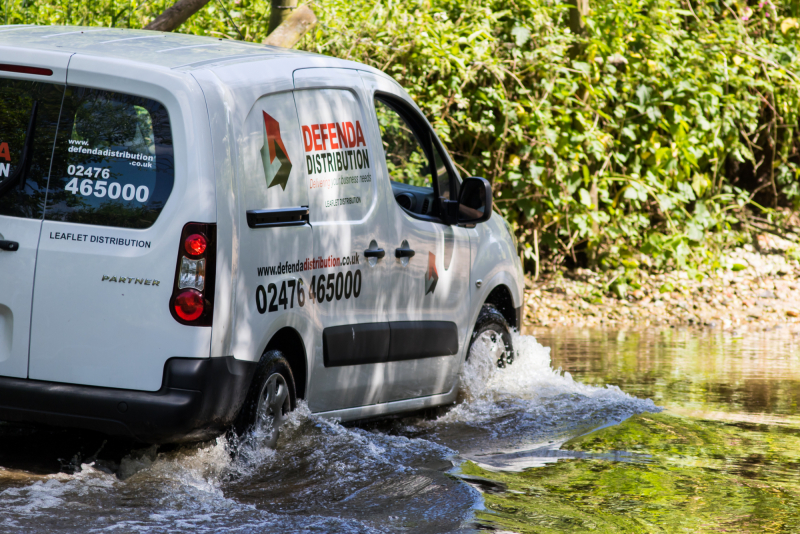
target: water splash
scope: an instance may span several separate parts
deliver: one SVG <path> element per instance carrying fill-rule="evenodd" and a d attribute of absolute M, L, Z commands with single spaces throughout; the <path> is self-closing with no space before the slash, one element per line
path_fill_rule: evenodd
<path fill-rule="evenodd" d="M 538 343 L 534 337 L 514 333 L 512 337 L 516 355 L 514 363 L 504 368 L 498 368 L 494 360 L 492 347 L 487 343 L 476 343 L 460 375 L 459 404 L 434 421 L 427 423 L 428 428 L 437 428 L 438 434 L 450 436 L 450 445 L 463 453 L 476 452 L 483 453 L 546 444 L 557 444 L 582 433 L 598 427 L 619 422 L 632 415 L 644 412 L 657 412 L 661 410 L 649 399 L 640 399 L 627 394 L 615 386 L 597 387 L 583 384 L 574 380 L 570 373 L 551 368 L 550 349 Z"/>
<path fill-rule="evenodd" d="M 513 364 L 504 368 L 498 368 L 491 356 L 489 344 L 475 344 L 460 375 L 462 395 L 466 401 L 462 406 L 468 406 L 476 401 L 494 401 L 512 397 L 520 399 L 533 400 L 567 394 L 577 394 L 595 398 L 610 397 L 635 401 L 638 406 L 656 408 L 652 401 L 637 399 L 623 392 L 617 386 L 607 386 L 603 388 L 583 384 L 574 380 L 569 372 L 551 368 L 550 347 L 544 347 L 532 336 L 513 333 L 512 338 L 515 350 L 515 360 Z"/>

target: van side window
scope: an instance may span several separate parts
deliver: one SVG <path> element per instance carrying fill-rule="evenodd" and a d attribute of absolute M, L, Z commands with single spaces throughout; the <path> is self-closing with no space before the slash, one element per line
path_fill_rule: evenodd
<path fill-rule="evenodd" d="M 386 161 L 387 168 L 392 181 L 414 187 L 432 189 L 431 172 L 429 162 L 419 141 L 408 123 L 392 108 L 381 100 L 376 100 L 375 105 Z"/>
<path fill-rule="evenodd" d="M 403 104 L 387 97 L 381 96 L 375 98 L 375 108 L 388 171 L 395 199 L 402 208 L 410 213 L 427 217 L 439 217 L 442 200 L 450 200 L 452 187 L 450 175 L 433 133 L 421 119 L 411 110 L 404 109 Z"/>
<path fill-rule="evenodd" d="M 68 87 L 57 136 L 45 215 L 46 219 L 107 226 L 135 228 L 147 228 L 155 222 L 172 190 L 174 175 L 172 138 L 167 111 L 161 104 L 147 98 L 84 88 Z"/>
<path fill-rule="evenodd" d="M 40 219 L 42 216 L 53 145 L 64 89 L 63 85 L 0 78 L 0 215 Z"/>

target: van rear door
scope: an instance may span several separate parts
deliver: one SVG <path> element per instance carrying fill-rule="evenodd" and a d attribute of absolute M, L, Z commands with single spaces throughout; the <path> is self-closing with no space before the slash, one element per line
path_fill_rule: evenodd
<path fill-rule="evenodd" d="M 155 76 L 149 66 L 77 54 L 72 58 L 57 134 L 38 251 L 30 332 L 29 379 L 154 392 L 162 386 L 165 362 L 172 357 L 209 358 L 212 328 L 183 325 L 171 317 L 170 306 L 183 227 L 188 222 L 212 223 L 216 220 L 214 183 L 205 170 L 212 169 L 208 117 L 199 87 L 189 75 L 159 71 Z M 192 147 L 191 158 L 186 147 Z"/>
<path fill-rule="evenodd" d="M 13 58 L 14 64 L 0 65 L 0 376 L 26 378 L 28 373 L 28 361 L 31 307 L 37 249 L 42 221 L 45 194 L 52 154 L 52 150 L 66 78 L 66 71 L 70 55 L 37 51 L 8 50 L 0 46 L 0 58 Z"/>

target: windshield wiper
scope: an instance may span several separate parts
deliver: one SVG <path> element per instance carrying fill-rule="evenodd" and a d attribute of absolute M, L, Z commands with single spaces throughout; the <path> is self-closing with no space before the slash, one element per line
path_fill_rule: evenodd
<path fill-rule="evenodd" d="M 38 102 L 34 100 L 25 137 L 20 163 L 15 170 L 6 180 L 0 183 L 0 197 L 3 196 L 26 175 L 29 167 L 35 130 L 35 123 L 38 106 Z M 23 187 L 25 182 L 22 179 Z"/>

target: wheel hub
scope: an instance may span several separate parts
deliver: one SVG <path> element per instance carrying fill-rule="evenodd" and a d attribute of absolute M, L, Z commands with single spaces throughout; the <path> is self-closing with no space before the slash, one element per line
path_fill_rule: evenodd
<path fill-rule="evenodd" d="M 480 334 L 480 339 L 496 362 L 498 367 L 503 368 L 512 361 L 512 357 L 504 341 L 501 333 L 493 330 L 487 330 Z"/>
<path fill-rule="evenodd" d="M 254 430 L 255 437 L 267 447 L 276 448 L 280 430 L 286 419 L 286 414 L 291 410 L 288 385 L 284 377 L 279 373 L 273 373 L 265 382 L 259 398 L 259 403 Z"/>

